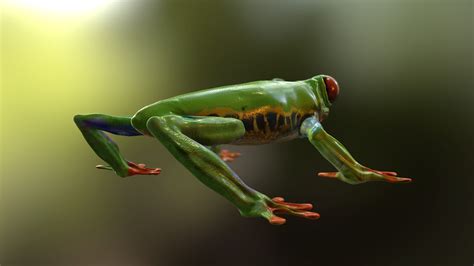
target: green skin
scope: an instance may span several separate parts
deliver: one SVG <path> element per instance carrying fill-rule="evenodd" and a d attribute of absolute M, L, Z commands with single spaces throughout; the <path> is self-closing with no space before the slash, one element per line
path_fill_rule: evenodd
<path fill-rule="evenodd" d="M 279 197 L 271 198 L 247 186 L 225 162 L 235 158 L 240 154 L 218 149 L 221 144 L 243 145 L 248 144 L 254 145 L 285 141 L 304 137 L 339 171 L 319 173 L 319 176 L 338 179 L 347 183 L 356 184 L 372 181 L 385 181 L 395 183 L 411 182 L 409 178 L 397 177 L 396 172 L 378 171 L 361 165 L 354 159 L 343 145 L 324 130 L 321 124 L 322 120 L 328 116 L 331 104 L 324 79 L 329 76 L 319 75 L 306 80 L 290 82 L 277 79 L 269 81 L 259 81 L 198 91 L 162 100 L 141 109 L 132 117 L 121 117 L 98 114 L 77 115 L 73 118 L 86 140 L 98 156 L 109 165 L 98 165 L 97 168 L 111 170 L 121 177 L 139 174 L 156 175 L 161 172 L 161 168 L 147 168 L 142 164 L 138 164 L 125 160 L 120 153 L 118 147 L 104 132 L 127 136 L 147 135 L 158 139 L 171 153 L 180 162 L 204 184 L 223 196 L 236 206 L 242 215 L 248 217 L 263 217 L 273 224 L 283 224 L 287 220 L 275 214 L 288 214 L 311 219 L 320 218 L 318 213 L 309 211 L 313 205 L 306 203 L 290 203 Z"/>

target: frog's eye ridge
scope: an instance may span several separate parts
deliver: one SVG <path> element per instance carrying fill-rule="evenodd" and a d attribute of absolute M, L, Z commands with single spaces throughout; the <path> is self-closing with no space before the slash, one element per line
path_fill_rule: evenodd
<path fill-rule="evenodd" d="M 336 99 L 338 95 L 340 90 L 337 81 L 333 78 L 329 76 L 326 76 L 322 79 L 324 79 L 325 84 L 328 97 L 330 102 L 333 103 Z"/>

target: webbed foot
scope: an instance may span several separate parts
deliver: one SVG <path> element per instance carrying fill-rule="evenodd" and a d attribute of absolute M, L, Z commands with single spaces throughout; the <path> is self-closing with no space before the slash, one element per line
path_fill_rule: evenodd
<path fill-rule="evenodd" d="M 239 152 L 232 152 L 226 149 L 222 149 L 218 154 L 221 159 L 226 162 L 231 162 L 233 161 L 241 155 Z"/>
<path fill-rule="evenodd" d="M 412 181 L 412 178 L 403 177 L 399 177 L 397 173 L 392 171 L 382 171 L 376 170 L 363 166 L 359 166 L 359 169 L 353 173 L 345 174 L 340 173 L 342 172 L 322 172 L 318 173 L 318 176 L 329 178 L 338 179 L 347 183 L 353 184 L 357 184 L 362 183 L 369 181 L 383 181 L 391 183 L 408 183 Z"/>
<path fill-rule="evenodd" d="M 126 176 L 141 175 L 157 175 L 161 173 L 161 168 L 147 168 L 146 169 L 145 164 L 137 164 L 133 162 L 127 161 L 128 167 L 129 165 L 128 171 L 128 175 Z M 111 166 L 105 165 L 97 165 L 96 168 L 99 169 L 110 170 L 114 170 Z"/>
<path fill-rule="evenodd" d="M 242 215 L 248 217 L 262 217 L 268 220 L 269 223 L 275 225 L 280 225 L 285 223 L 286 219 L 277 215 L 283 214 L 292 215 L 305 218 L 314 220 L 319 218 L 320 216 L 318 213 L 310 211 L 313 207 L 313 205 L 309 203 L 293 203 L 285 202 L 283 197 L 275 197 L 271 199 L 263 195 L 255 203 L 251 208 L 245 211 L 240 210 Z"/>
<path fill-rule="evenodd" d="M 311 203 L 295 203 L 285 202 L 283 197 L 274 197 L 271 202 L 267 208 L 273 214 L 268 218 L 267 218 L 270 223 L 276 225 L 280 225 L 285 223 L 286 219 L 276 215 L 277 214 L 287 214 L 305 218 L 314 220 L 320 218 L 319 213 L 309 211 L 314 207 Z"/>

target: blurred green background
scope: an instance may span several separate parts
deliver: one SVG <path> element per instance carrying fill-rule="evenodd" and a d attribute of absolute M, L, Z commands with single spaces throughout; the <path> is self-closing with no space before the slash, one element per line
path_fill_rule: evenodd
<path fill-rule="evenodd" d="M 474 261 L 473 195 L 474 103 L 473 80 L 473 1 L 467 1 L 188 1 L 112 1 L 95 10 L 59 10 L 49 7 L 18 5 L 11 1 L 2 5 L 1 30 L 1 250 L 1 264 L 94 265 L 471 265 Z M 289 80 L 304 79 L 322 73 L 334 76 L 341 86 L 341 93 L 325 125 L 326 130 L 343 142 L 360 162 L 375 169 L 399 171 L 400 175 L 415 178 L 409 185 L 371 183 L 354 186 L 317 177 L 315 172 L 333 169 L 305 139 L 273 145 L 234 147 L 244 155 L 231 165 L 248 184 L 270 196 L 284 196 L 290 201 L 314 203 L 322 219 L 313 221 L 290 217 L 286 225 L 278 227 L 267 224 L 265 220 L 242 218 L 230 203 L 203 185 L 172 157 L 158 141 L 145 137 L 114 137 L 128 159 L 164 169 L 160 176 L 139 176 L 122 179 L 107 171 L 95 170 L 94 165 L 103 163 L 88 146 L 71 118 L 76 114 L 97 113 L 128 115 L 157 100 L 200 89 L 277 77 Z"/>

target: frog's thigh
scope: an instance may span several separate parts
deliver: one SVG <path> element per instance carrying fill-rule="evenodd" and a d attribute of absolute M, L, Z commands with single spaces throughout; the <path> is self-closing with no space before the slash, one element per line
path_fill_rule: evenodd
<path fill-rule="evenodd" d="M 177 128 L 180 132 L 197 142 L 203 145 L 212 146 L 222 144 L 227 144 L 241 137 L 245 134 L 245 128 L 241 120 L 230 118 L 197 116 L 189 117 L 185 117 L 174 115 L 168 115 L 160 117 L 165 120 L 168 126 Z"/>

